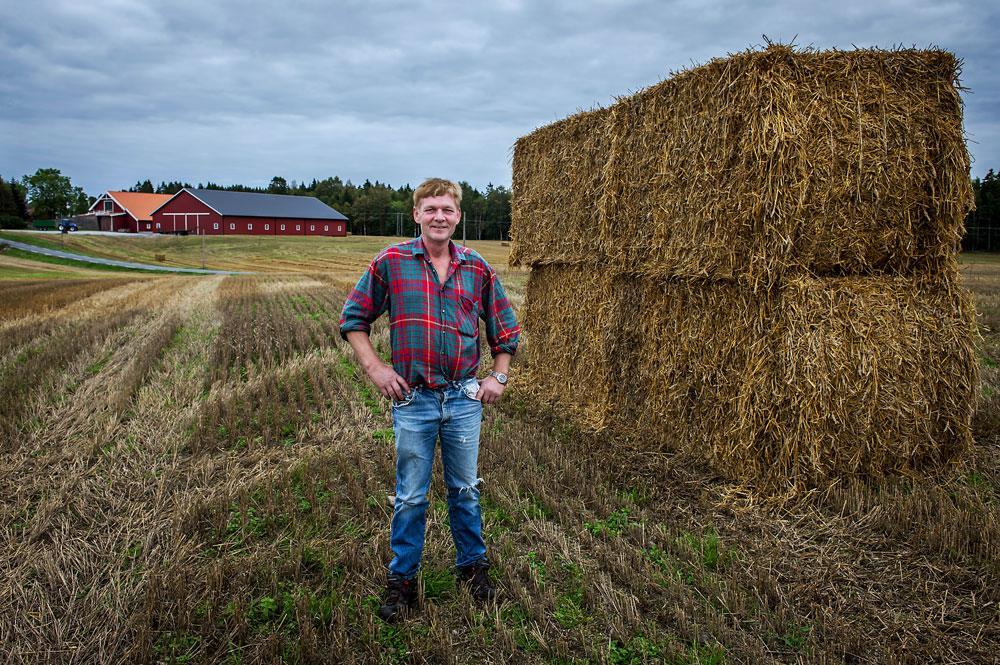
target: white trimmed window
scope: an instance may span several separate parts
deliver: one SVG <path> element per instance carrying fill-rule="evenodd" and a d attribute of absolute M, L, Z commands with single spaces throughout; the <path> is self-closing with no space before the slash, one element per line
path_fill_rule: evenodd
<path fill-rule="evenodd" d="M 218 230 L 219 228 L 219 223 L 213 223 L 213 230 Z"/>
<path fill-rule="evenodd" d="M 281 224 L 280 226 L 280 230 L 285 232 L 286 228 L 285 224 Z"/>
<path fill-rule="evenodd" d="M 161 224 L 160 223 L 156 223 L 155 225 L 156 229 L 160 229 L 161 228 Z"/>
<path fill-rule="evenodd" d="M 111 199 L 105 199 L 103 202 L 103 210 L 106 212 L 113 212 L 113 203 Z"/>
<path fill-rule="evenodd" d="M 269 231 L 270 227 L 270 225 L 265 223 L 264 228 L 265 231 Z"/>
<path fill-rule="evenodd" d="M 310 225 L 310 231 L 315 231 L 315 225 Z"/>
<path fill-rule="evenodd" d="M 329 231 L 329 227 L 328 225 L 324 225 L 324 232 L 328 232 Z"/>
<path fill-rule="evenodd" d="M 341 232 L 342 230 L 342 225 L 338 224 L 337 227 L 337 232 Z"/>
<path fill-rule="evenodd" d="M 300 231 L 301 230 L 301 226 L 302 225 L 298 224 L 296 226 L 296 231 Z"/>
<path fill-rule="evenodd" d="M 235 230 L 235 223 L 230 223 L 230 227 L 229 225 L 230 230 Z"/>
<path fill-rule="evenodd" d="M 253 226 L 252 223 L 248 223 L 247 225 L 247 229 L 248 231 L 252 230 Z"/>

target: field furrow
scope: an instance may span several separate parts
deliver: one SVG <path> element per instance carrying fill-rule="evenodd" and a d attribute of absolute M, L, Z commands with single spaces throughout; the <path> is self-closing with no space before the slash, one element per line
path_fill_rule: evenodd
<path fill-rule="evenodd" d="M 374 615 L 385 579 L 394 477 L 394 443 L 389 406 L 370 385 L 337 330 L 340 307 L 365 258 L 343 255 L 339 273 L 317 258 L 311 273 L 82 281 L 63 292 L 38 281 L 17 286 L 17 306 L 0 315 L 0 426 L 5 454 L 0 475 L 0 647 L 10 663 L 327 663 L 494 662 L 498 663 L 991 662 L 1000 648 L 1000 442 L 992 391 L 1000 389 L 1000 339 L 989 331 L 1000 319 L 1000 269 L 977 268 L 970 277 L 983 323 L 984 393 L 977 416 L 977 444 L 969 461 L 940 477 L 845 481 L 805 495 L 777 496 L 719 479 L 697 462 L 629 440 L 576 431 L 514 381 L 501 406 L 486 411 L 480 460 L 483 519 L 500 600 L 480 607 L 455 586 L 453 548 L 439 460 L 430 494 L 419 612 L 398 625 L 385 625 Z M 380 321 L 371 334 L 377 353 L 389 358 L 388 327 Z M 523 299 L 523 273 L 507 272 L 512 301 Z"/>

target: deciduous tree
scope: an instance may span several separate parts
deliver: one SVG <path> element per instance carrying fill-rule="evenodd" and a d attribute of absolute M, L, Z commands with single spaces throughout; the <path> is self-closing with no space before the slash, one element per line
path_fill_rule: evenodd
<path fill-rule="evenodd" d="M 38 219 L 50 219 L 74 213 L 78 198 L 69 177 L 62 175 L 59 169 L 53 168 L 38 169 L 34 175 L 24 177 L 23 182 L 28 192 L 28 200 L 34 210 L 34 217 Z"/>

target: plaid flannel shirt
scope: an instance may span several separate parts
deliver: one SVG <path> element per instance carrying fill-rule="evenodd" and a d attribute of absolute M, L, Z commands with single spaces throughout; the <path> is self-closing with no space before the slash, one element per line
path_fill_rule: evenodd
<path fill-rule="evenodd" d="M 492 355 L 516 352 L 520 331 L 512 308 L 496 272 L 476 251 L 450 243 L 451 263 L 443 286 L 419 237 L 387 248 L 376 256 L 346 300 L 340 322 L 341 337 L 352 331 L 370 332 L 371 323 L 388 309 L 393 368 L 412 386 L 442 387 L 451 381 L 463 380 L 475 376 L 480 360 L 479 319 L 483 320 L 486 334 Z"/>

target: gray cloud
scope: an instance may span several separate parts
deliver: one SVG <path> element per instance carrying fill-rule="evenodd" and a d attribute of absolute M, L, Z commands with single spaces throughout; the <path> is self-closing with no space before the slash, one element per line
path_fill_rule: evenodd
<path fill-rule="evenodd" d="M 372 177 L 398 185 L 440 173 L 478 184 L 510 182 L 510 148 L 518 136 L 578 110 L 605 104 L 681 70 L 771 39 L 819 48 L 909 45 L 946 47 L 965 59 L 966 123 L 976 175 L 1000 166 L 999 133 L 1000 81 L 992 65 L 999 12 L 972 2 L 731 2 L 692 0 L 528 3 L 515 0 L 490 3 L 339 2 L 243 3 L 233 1 L 152 3 L 129 0 L 66 1 L 40 0 L 7 12 L 0 28 L 0 60 L 7 66 L 0 82 L 0 174 L 10 178 L 55 165 L 92 193 L 129 185 L 138 179 L 265 183 L 275 174 L 298 180 L 337 175 L 359 181 Z"/>

